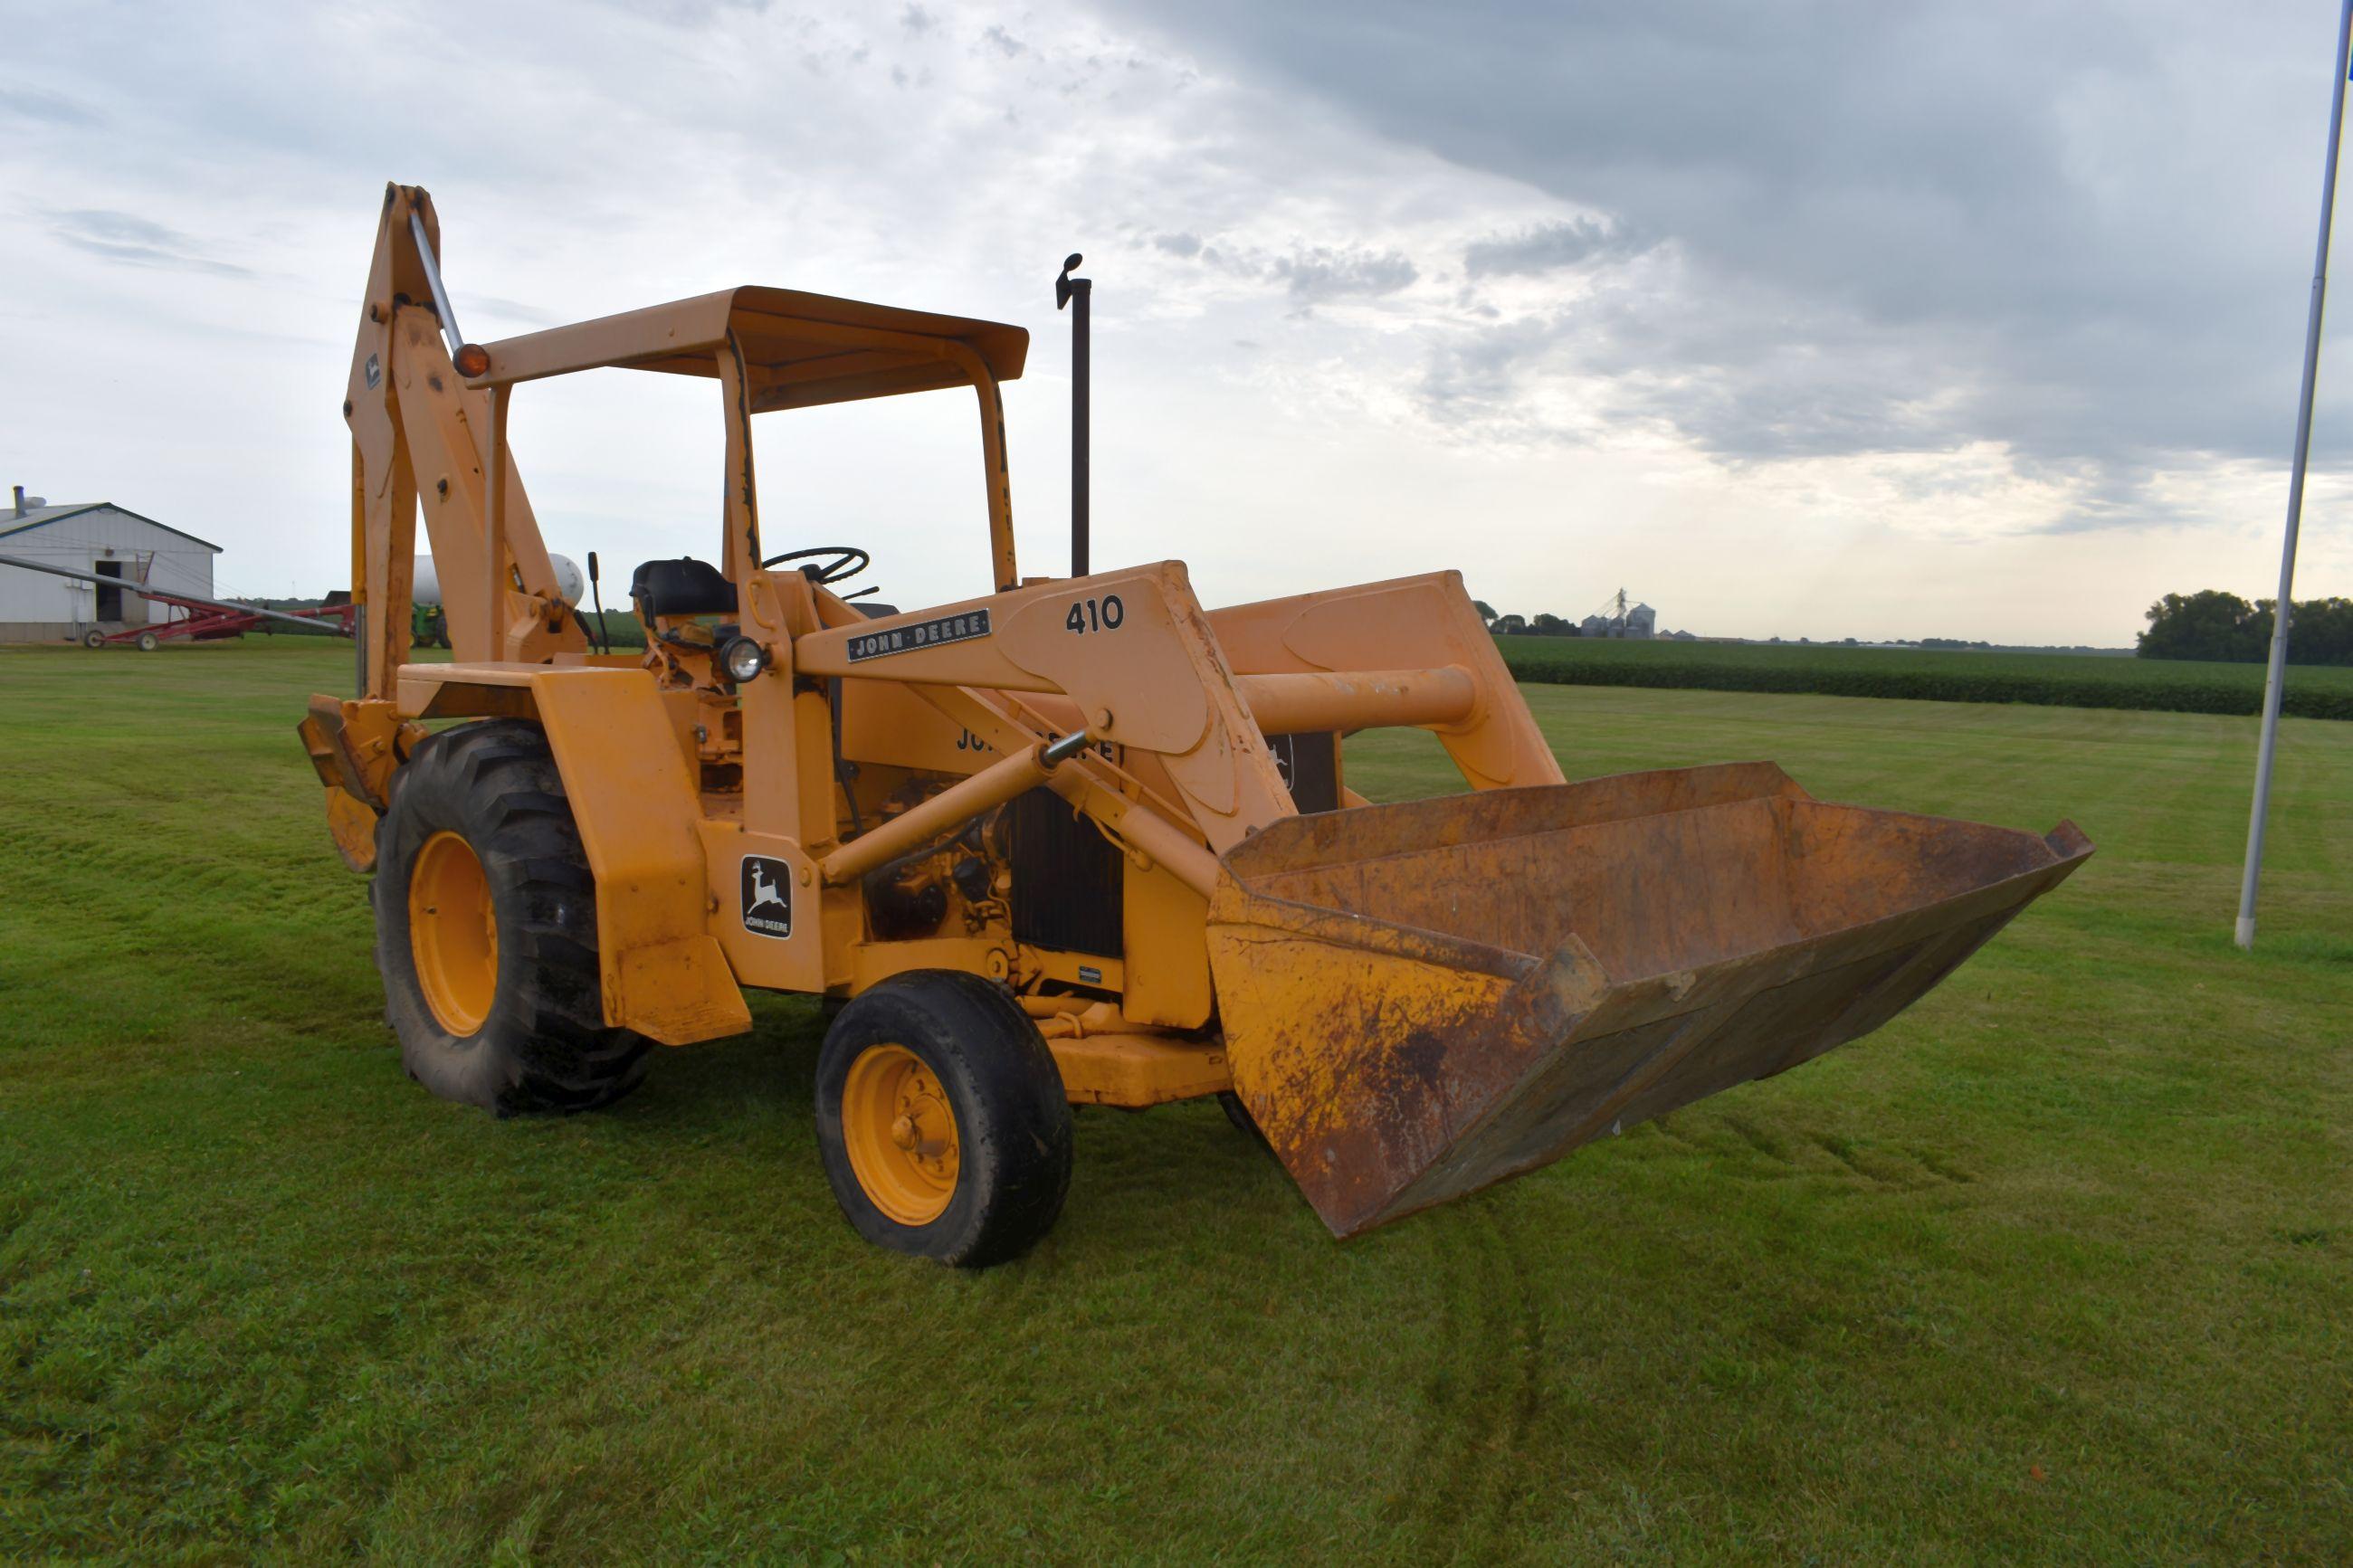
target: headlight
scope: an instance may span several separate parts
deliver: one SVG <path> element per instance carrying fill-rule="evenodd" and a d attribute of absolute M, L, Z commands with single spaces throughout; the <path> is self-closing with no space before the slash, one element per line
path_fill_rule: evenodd
<path fill-rule="evenodd" d="M 752 681 L 766 668 L 769 661 L 767 650 L 763 644 L 749 637 L 738 637 L 728 643 L 722 652 L 722 665 L 732 680 L 739 684 Z"/>

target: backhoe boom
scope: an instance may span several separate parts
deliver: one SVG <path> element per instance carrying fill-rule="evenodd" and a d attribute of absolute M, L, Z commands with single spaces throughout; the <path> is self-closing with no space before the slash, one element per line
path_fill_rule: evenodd
<path fill-rule="evenodd" d="M 433 300 L 446 299 L 438 265 L 438 225 L 428 195 L 421 188 L 387 186 L 343 404 L 353 439 L 353 593 L 364 619 L 362 696 L 388 698 L 408 653 L 416 519 L 421 501 L 433 558 L 439 566 L 451 647 L 459 659 L 541 661 L 559 652 L 586 652 L 586 635 L 564 601 L 520 476 L 506 455 L 499 531 L 503 544 L 494 571 L 486 554 L 492 522 L 485 477 L 492 463 L 495 391 L 469 384 L 455 368 Z"/>

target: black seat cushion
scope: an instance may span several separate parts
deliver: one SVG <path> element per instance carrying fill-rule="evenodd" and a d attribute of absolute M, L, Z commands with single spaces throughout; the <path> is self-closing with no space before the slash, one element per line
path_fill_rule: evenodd
<path fill-rule="evenodd" d="M 712 564 L 692 558 L 644 562 L 635 570 L 629 594 L 645 618 L 733 614 L 738 609 L 737 589 Z"/>

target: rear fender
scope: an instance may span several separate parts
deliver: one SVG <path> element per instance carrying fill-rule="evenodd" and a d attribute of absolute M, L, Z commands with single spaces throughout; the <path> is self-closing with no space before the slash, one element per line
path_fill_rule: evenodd
<path fill-rule="evenodd" d="M 527 679 L 534 708 L 547 736 L 596 879 L 604 1021 L 667 1044 L 681 1045 L 745 1031 L 751 1021 L 742 993 L 707 922 L 709 890 L 698 794 L 655 680 L 646 670 L 559 666 L 535 670 Z"/>
<path fill-rule="evenodd" d="M 400 708 L 435 717 L 496 715 L 533 720 L 546 733 L 596 882 L 604 1021 L 672 1046 L 742 1032 L 751 1022 L 741 991 L 706 921 L 710 903 L 700 803 L 676 725 L 651 675 L 640 668 L 448 664 L 400 667 Z M 347 860 L 353 857 L 343 824 L 364 813 L 365 866 L 374 865 L 373 829 L 385 788 L 337 740 L 356 729 L 330 713 L 335 700 L 320 698 L 302 729 L 315 766 L 330 788 L 330 815 Z M 345 703 L 341 708 L 395 712 L 395 703 Z M 352 769 L 369 795 L 350 789 Z M 403 735 L 425 733 L 413 723 L 400 727 Z"/>

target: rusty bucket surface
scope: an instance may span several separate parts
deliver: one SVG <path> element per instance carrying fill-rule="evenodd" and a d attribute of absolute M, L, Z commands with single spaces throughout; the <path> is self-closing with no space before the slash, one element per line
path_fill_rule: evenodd
<path fill-rule="evenodd" d="M 1336 1235 L 1348 1236 L 1555 1160 L 1590 1138 L 1805 1061 L 1878 1027 L 1939 982 L 2030 901 L 2068 877 L 2093 849 L 2071 822 L 2047 835 L 1815 801 L 1775 764 L 1757 763 L 1651 773 L 1321 814 L 1282 821 L 1229 852 L 1210 908 L 1209 945 L 1236 1089 L 1320 1216 Z"/>

